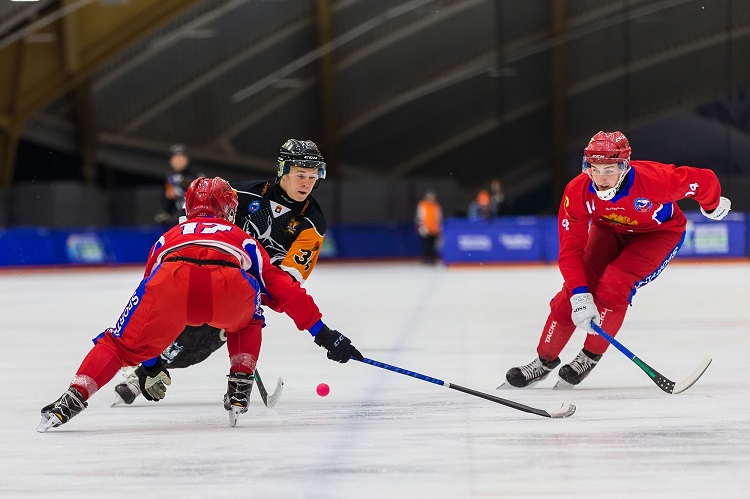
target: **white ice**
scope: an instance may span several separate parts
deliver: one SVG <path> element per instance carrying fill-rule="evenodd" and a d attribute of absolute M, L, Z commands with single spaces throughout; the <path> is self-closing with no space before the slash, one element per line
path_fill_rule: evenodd
<path fill-rule="evenodd" d="M 0 276 L 0 307 L 2 319 L 0 441 L 0 497 L 311 498 L 577 498 L 581 497 L 664 498 L 750 498 L 750 263 L 672 263 L 656 281 L 638 291 L 618 340 L 673 382 L 688 376 L 706 355 L 714 362 L 696 385 L 680 395 L 664 394 L 633 362 L 612 347 L 589 378 L 573 391 L 552 390 L 555 375 L 529 390 L 496 390 L 508 368 L 532 361 L 551 298 L 562 283 L 556 266 L 515 266 L 450 269 L 409 264 L 320 264 L 307 286 L 324 312 L 324 320 L 350 337 L 367 357 L 528 405 L 550 410 L 571 401 L 578 411 L 567 419 L 544 418 L 423 381 L 361 363 L 336 364 L 286 317 L 270 312 L 258 369 L 270 389 L 281 376 L 286 387 L 276 408 L 265 408 L 255 390 L 250 411 L 231 429 L 221 403 L 229 367 L 224 348 L 196 367 L 172 370 L 173 383 L 164 401 L 112 408 L 114 381 L 93 396 L 87 409 L 63 427 L 37 434 L 40 407 L 56 399 L 66 388 L 97 333 L 115 322 L 140 279 L 140 268 L 93 271 L 4 271 Z M 581 349 L 584 333 L 578 330 L 561 356 L 565 363 Z M 315 387 L 323 381 L 332 387 L 329 397 L 317 397 Z"/>

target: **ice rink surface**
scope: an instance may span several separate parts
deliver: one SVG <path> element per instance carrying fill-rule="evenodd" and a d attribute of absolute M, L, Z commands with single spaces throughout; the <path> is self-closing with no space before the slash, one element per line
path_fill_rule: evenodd
<path fill-rule="evenodd" d="M 140 279 L 141 269 L 93 271 L 4 271 L 0 276 L 3 343 L 0 366 L 2 389 L 0 497 L 315 498 L 634 498 L 750 498 L 750 264 L 674 263 L 655 281 L 638 291 L 618 340 L 673 382 L 688 376 L 706 355 L 714 362 L 696 385 L 678 396 L 662 393 L 636 365 L 612 347 L 582 386 L 570 391 L 552 390 L 556 374 L 529 390 L 496 390 L 508 368 L 531 361 L 550 301 L 562 282 L 557 266 L 517 266 L 450 269 L 409 264 L 319 264 L 307 287 L 321 307 L 326 323 L 349 336 L 366 357 L 535 407 L 552 410 L 566 401 L 577 405 L 577 412 L 568 419 L 544 418 L 359 362 L 337 365 L 286 317 L 269 312 L 258 370 L 271 390 L 280 376 L 286 384 L 278 406 L 267 409 L 254 389 L 251 409 L 230 429 L 222 403 L 228 368 L 225 347 L 197 366 L 172 370 L 172 385 L 165 400 L 154 404 L 139 398 L 132 406 L 112 407 L 114 382 L 96 392 L 85 411 L 63 427 L 37 434 L 40 407 L 56 399 L 66 388 L 97 333 L 114 324 Z M 581 348 L 585 333 L 578 330 L 561 357 L 569 362 Z M 332 387 L 329 397 L 317 397 L 315 387 L 323 381 Z"/>

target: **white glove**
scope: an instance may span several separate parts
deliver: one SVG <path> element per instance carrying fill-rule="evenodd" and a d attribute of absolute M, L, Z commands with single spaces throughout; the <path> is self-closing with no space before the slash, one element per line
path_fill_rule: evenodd
<path fill-rule="evenodd" d="M 160 400 L 164 398 L 166 394 L 167 386 L 171 385 L 171 380 L 167 372 L 162 371 L 152 377 L 147 375 L 144 385 L 145 391 L 155 400 Z"/>
<path fill-rule="evenodd" d="M 731 202 L 728 198 L 724 197 L 720 197 L 719 204 L 715 209 L 709 212 L 705 211 L 702 207 L 700 209 L 703 215 L 710 219 L 716 220 L 720 220 L 724 218 L 729 212 L 731 207 Z"/>
<path fill-rule="evenodd" d="M 171 379 L 165 363 L 159 357 L 157 363 L 150 367 L 147 367 L 142 364 L 137 367 L 135 373 L 138 377 L 139 386 L 143 395 L 147 400 L 158 401 L 164 398 L 166 394 L 167 386 L 171 385 Z"/>
<path fill-rule="evenodd" d="M 597 308 L 595 304 L 591 293 L 580 293 L 578 294 L 574 294 L 570 299 L 572 310 L 571 316 L 573 323 L 577 326 L 585 329 L 592 332 L 591 321 L 594 321 L 597 325 L 601 324 L 601 319 Z"/>

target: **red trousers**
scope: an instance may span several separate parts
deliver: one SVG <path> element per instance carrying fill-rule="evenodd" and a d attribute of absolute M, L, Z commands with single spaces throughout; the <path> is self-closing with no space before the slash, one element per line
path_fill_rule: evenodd
<path fill-rule="evenodd" d="M 601 327 L 612 336 L 616 335 L 624 320 L 627 309 L 636 290 L 656 278 L 676 253 L 683 241 L 684 232 L 658 231 L 643 233 L 620 233 L 608 226 L 592 224 L 583 256 L 589 291 L 593 296 L 602 320 Z M 551 310 L 541 335 L 537 350 L 540 357 L 546 360 L 556 359 L 570 339 L 576 328 L 571 319 L 572 308 L 570 302 L 571 292 L 565 285 L 555 296 L 550 303 Z M 589 333 L 584 343 L 584 348 L 594 354 L 603 354 L 610 344 L 604 338 L 594 333 Z"/>
<path fill-rule="evenodd" d="M 108 329 L 94 340 L 95 345 L 83 361 L 71 384 L 80 390 L 86 399 L 112 379 L 121 367 L 134 365 L 159 356 L 177 337 L 186 325 L 197 326 L 206 324 L 226 330 L 231 370 L 252 373 L 258 358 L 262 337 L 263 318 L 260 307 L 259 286 L 256 280 L 239 268 L 179 262 L 164 262 L 151 275 L 143 280 L 131 298 L 115 327 Z M 227 255 L 214 250 L 202 248 L 198 255 L 205 259 L 226 259 Z M 189 251 L 191 258 L 195 258 L 195 251 Z"/>

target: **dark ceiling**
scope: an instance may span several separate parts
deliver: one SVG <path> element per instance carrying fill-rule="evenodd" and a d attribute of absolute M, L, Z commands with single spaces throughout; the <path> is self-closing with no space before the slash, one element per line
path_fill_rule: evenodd
<path fill-rule="evenodd" d="M 740 151 L 750 151 L 747 131 L 715 110 L 722 99 L 734 110 L 736 94 L 750 84 L 750 2 L 738 0 L 339 0 L 205 0 L 191 3 L 191 7 L 96 69 L 89 78 L 98 163 L 113 169 L 160 177 L 170 143 L 186 142 L 196 163 L 232 178 L 271 174 L 279 145 L 289 136 L 316 140 L 331 164 L 332 175 L 345 179 L 450 178 L 469 189 L 499 177 L 517 196 L 555 186 L 575 173 L 583 144 L 598 129 L 620 129 L 630 134 L 634 150 L 666 162 L 717 160 L 716 167 L 739 183 L 747 180 L 748 170 L 734 159 Z M 22 139 L 75 153 L 76 110 L 71 93 L 60 96 L 29 120 Z M 58 10 L 60 2 L 4 2 L 0 3 L 0 43 L 23 27 L 33 9 Z M 702 144 L 709 159 L 685 153 L 696 145 L 675 132 L 682 129 L 698 137 L 717 137 Z M 100 0 L 113 10 L 139 0 Z"/>

